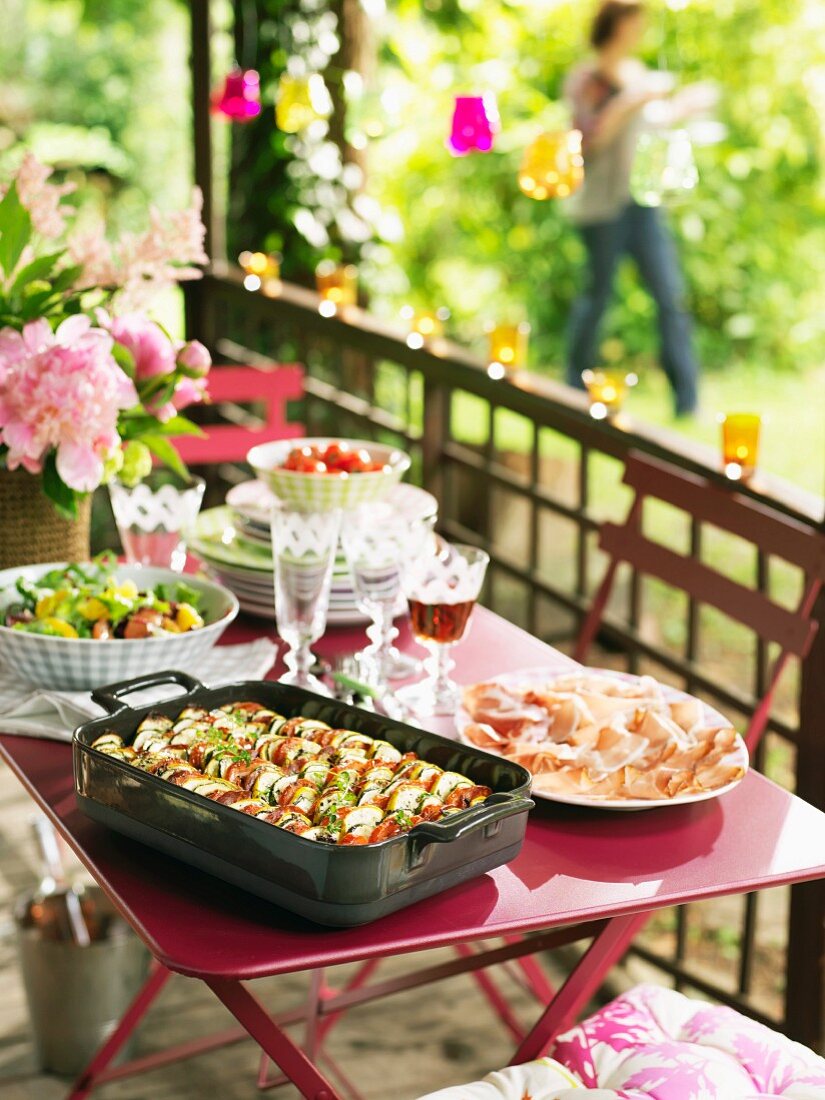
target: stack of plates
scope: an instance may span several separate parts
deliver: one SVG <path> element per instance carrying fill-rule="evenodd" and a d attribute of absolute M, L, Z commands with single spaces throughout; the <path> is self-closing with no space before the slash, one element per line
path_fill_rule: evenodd
<path fill-rule="evenodd" d="M 189 541 L 190 548 L 202 561 L 207 573 L 237 595 L 242 610 L 274 620 L 273 566 L 269 525 L 269 514 L 274 499 L 268 487 L 260 481 L 248 481 L 234 487 L 227 495 L 225 506 L 209 509 L 200 513 Z M 338 625 L 359 624 L 369 621 L 358 609 L 344 555 L 340 548 L 334 566 L 327 622 Z M 414 486 L 399 484 L 388 494 L 387 501 L 412 521 L 434 518 L 438 503 L 432 495 Z"/>

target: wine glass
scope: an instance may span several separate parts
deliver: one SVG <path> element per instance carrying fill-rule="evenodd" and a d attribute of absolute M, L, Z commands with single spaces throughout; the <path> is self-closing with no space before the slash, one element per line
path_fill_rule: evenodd
<path fill-rule="evenodd" d="M 329 694 L 321 681 L 309 671 L 315 661 L 309 647 L 322 636 L 325 630 L 333 570 L 342 513 L 338 509 L 322 512 L 296 510 L 277 504 L 270 515 L 274 565 L 275 606 L 278 632 L 289 647 L 285 660 L 288 670 L 280 682 L 301 687 L 323 694 Z"/>
<path fill-rule="evenodd" d="M 419 555 L 408 561 L 402 579 L 402 586 L 410 608 L 412 631 L 418 643 L 430 651 L 430 656 L 423 665 L 429 676 L 423 681 L 400 689 L 396 694 L 398 699 L 418 716 L 454 714 L 459 701 L 459 688 L 448 676 L 454 665 L 449 655 L 450 648 L 461 640 L 465 632 L 485 577 L 489 557 L 484 551 L 468 545 L 449 544 L 440 539 L 436 553 Z"/>
<path fill-rule="evenodd" d="M 341 540 L 349 569 L 357 604 L 360 610 L 371 618 L 372 624 L 366 631 L 372 643 L 362 651 L 359 657 L 365 679 L 376 686 L 384 686 L 388 680 L 408 677 L 418 671 L 420 662 L 400 652 L 392 643 L 399 633 L 393 624 L 402 592 L 401 584 L 402 568 L 405 558 L 416 553 L 429 533 L 429 527 L 423 523 L 412 523 L 388 503 L 380 502 L 361 506 L 349 513 L 341 533 Z"/>

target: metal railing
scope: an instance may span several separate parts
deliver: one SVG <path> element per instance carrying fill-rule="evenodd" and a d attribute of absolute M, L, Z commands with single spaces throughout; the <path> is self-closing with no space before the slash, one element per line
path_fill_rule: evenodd
<path fill-rule="evenodd" d="M 411 349 L 402 331 L 352 307 L 341 316 L 321 317 L 315 293 L 285 283 L 248 293 L 238 270 L 217 264 L 201 282 L 187 287 L 188 333 L 206 342 L 219 362 L 257 364 L 297 360 L 307 367 L 304 419 L 309 433 L 373 437 L 403 446 L 413 456 L 413 477 L 439 498 L 439 527 L 450 537 L 482 545 L 492 556 L 484 602 L 533 633 L 564 648 L 574 637 L 603 567 L 595 540 L 600 522 L 624 517 L 629 496 L 620 483 L 624 460 L 631 451 L 655 456 L 725 485 L 716 454 L 675 434 L 624 419 L 595 421 L 584 396 L 544 377 L 522 374 L 505 381 L 491 379 L 484 364 L 446 340 Z M 825 954 L 825 890 L 820 883 L 800 886 L 757 907 L 755 894 L 732 905 L 736 911 L 706 919 L 707 907 L 684 909 L 654 920 L 636 948 L 639 958 L 670 973 L 677 985 L 699 990 L 784 1030 L 813 1047 L 822 1043 L 824 980 L 814 961 Z M 705 608 L 632 572 L 615 595 L 602 637 L 604 661 L 634 671 L 648 671 L 695 693 L 739 721 L 750 713 L 766 684 L 769 648 L 742 628 L 722 624 Z M 825 697 L 825 641 L 825 630 L 804 666 L 790 670 L 756 764 L 810 802 L 825 810 L 825 739 L 817 735 Z M 679 540 L 690 557 L 726 561 L 757 590 L 791 601 L 803 580 L 755 548 L 742 547 L 689 516 L 654 511 L 648 521 L 664 540 Z M 738 489 L 771 509 L 818 529 L 823 526 L 822 501 L 780 480 L 766 476 Z M 787 971 L 784 990 L 775 979 Z"/>

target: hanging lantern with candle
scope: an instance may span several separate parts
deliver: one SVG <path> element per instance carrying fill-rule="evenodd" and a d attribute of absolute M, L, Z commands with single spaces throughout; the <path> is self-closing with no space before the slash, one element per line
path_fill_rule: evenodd
<path fill-rule="evenodd" d="M 647 131 L 641 134 L 638 141 L 633 163 L 630 182 L 631 193 L 637 204 L 648 207 L 657 207 L 669 199 L 676 198 L 694 189 L 698 181 L 698 173 L 690 137 L 686 129 L 667 131 Z"/>
<path fill-rule="evenodd" d="M 277 126 L 283 131 L 289 133 L 298 133 L 304 130 L 314 121 L 327 119 L 332 113 L 333 107 L 331 97 L 321 74 L 295 75 L 285 72 L 280 76 L 276 100 L 275 114 Z"/>
<path fill-rule="evenodd" d="M 584 178 L 584 163 L 582 153 L 582 133 L 576 129 L 567 131 L 541 133 L 526 150 L 518 175 L 519 187 L 525 195 L 537 200 L 568 197 L 579 188 Z"/>
<path fill-rule="evenodd" d="M 213 93 L 211 107 L 214 114 L 222 115 L 232 121 L 239 123 L 248 123 L 261 114 L 260 81 L 258 72 L 253 69 L 243 69 L 236 65 L 227 75 L 222 86 Z"/>
<path fill-rule="evenodd" d="M 447 140 L 447 148 L 455 156 L 464 156 L 473 152 L 488 152 L 493 148 L 494 139 L 500 128 L 500 120 L 495 97 L 490 92 L 483 95 L 465 96 L 456 96 L 455 100 L 450 134 Z"/>

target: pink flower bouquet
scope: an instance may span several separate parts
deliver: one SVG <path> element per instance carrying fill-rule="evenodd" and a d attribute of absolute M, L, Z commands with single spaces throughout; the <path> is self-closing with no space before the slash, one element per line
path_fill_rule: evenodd
<path fill-rule="evenodd" d="M 122 479 L 135 481 L 151 468 L 151 455 L 187 476 L 170 438 L 200 431 L 180 411 L 206 398 L 206 376 L 212 364 L 207 349 L 197 341 L 179 343 L 141 310 L 148 296 L 177 279 L 199 277 L 197 265 L 206 261 L 197 197 L 191 210 L 166 217 L 152 210 L 148 232 L 110 244 L 102 234 L 66 235 L 68 208 L 61 201 L 72 187 L 49 183 L 49 170 L 28 153 L 0 199 L 0 468 L 21 468 L 42 477 L 43 489 L 66 518 L 76 515 L 78 499 L 120 471 Z"/>

